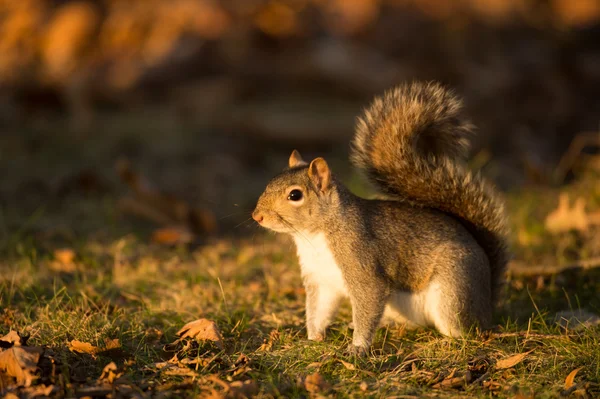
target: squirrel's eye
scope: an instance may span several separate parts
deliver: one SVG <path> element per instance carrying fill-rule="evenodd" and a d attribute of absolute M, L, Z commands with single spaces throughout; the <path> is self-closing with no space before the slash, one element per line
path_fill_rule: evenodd
<path fill-rule="evenodd" d="M 302 191 L 297 189 L 291 190 L 288 196 L 288 200 L 293 201 L 298 201 L 302 199 L 303 195 Z"/>

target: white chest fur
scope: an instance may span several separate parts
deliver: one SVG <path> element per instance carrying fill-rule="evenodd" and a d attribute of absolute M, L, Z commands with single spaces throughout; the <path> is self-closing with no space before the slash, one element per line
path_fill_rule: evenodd
<path fill-rule="evenodd" d="M 298 234 L 294 236 L 300 263 L 303 278 L 307 278 L 315 282 L 320 286 L 327 286 L 328 289 L 346 295 L 347 291 L 341 271 L 334 258 L 327 240 L 323 234 Z"/>

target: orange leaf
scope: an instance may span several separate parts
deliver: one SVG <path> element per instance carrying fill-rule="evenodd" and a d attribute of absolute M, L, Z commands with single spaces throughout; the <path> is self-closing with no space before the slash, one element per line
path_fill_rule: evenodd
<path fill-rule="evenodd" d="M 180 337 L 180 339 L 191 338 L 198 340 L 209 340 L 214 342 L 219 348 L 223 349 L 223 339 L 215 322 L 207 319 L 199 319 L 188 323 L 177 332 Z"/>
<path fill-rule="evenodd" d="M 68 345 L 69 349 L 73 352 L 90 354 L 91 355 L 95 355 L 99 350 L 100 349 L 88 343 L 83 342 L 76 340 L 72 340 Z"/>
<path fill-rule="evenodd" d="M 565 380 L 565 389 L 567 389 L 571 388 L 574 384 L 574 380 L 576 375 L 583 367 L 578 367 L 580 368 L 575 369 L 569 373 Z"/>
<path fill-rule="evenodd" d="M 530 351 L 518 354 L 516 354 L 507 358 L 500 360 L 496 363 L 496 369 L 506 369 L 514 367 L 516 365 L 524 360 L 527 355 L 533 351 L 534 350 L 530 350 Z"/>
<path fill-rule="evenodd" d="M 64 264 L 72 264 L 75 257 L 75 253 L 72 249 L 68 248 L 63 248 L 61 249 L 56 249 L 53 254 L 55 259 L 61 263 Z"/>
<path fill-rule="evenodd" d="M 40 356 L 43 351 L 40 347 L 29 347 L 15 346 L 0 353 L 0 370 L 2 373 L 15 378 L 18 386 L 23 386 L 27 387 L 31 385 L 32 381 L 36 378 L 35 373 Z"/>

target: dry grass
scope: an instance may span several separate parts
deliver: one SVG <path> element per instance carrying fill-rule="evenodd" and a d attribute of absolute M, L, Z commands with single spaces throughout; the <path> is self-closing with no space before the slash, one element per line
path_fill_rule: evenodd
<path fill-rule="evenodd" d="M 115 391 L 96 391 L 90 396 L 155 397 L 227 396 L 288 397 L 326 396 L 333 397 L 536 397 L 594 397 L 600 393 L 600 328 L 596 325 L 576 329 L 573 323 L 566 330 L 555 323 L 556 312 L 583 308 L 598 314 L 600 306 L 600 274 L 593 270 L 546 277 L 511 280 L 498 314 L 496 334 L 449 340 L 430 330 L 404 331 L 400 328 L 380 329 L 371 356 L 365 359 L 348 358 L 342 352 L 351 339 L 349 306 L 344 307 L 324 343 L 308 342 L 303 324 L 304 293 L 292 242 L 288 238 L 264 233 L 244 223 L 234 233 L 191 245 L 169 247 L 150 242 L 150 227 L 122 217 L 115 209 L 120 189 L 99 194 L 76 192 L 42 201 L 6 197 L 0 219 L 0 334 L 13 330 L 30 334 L 29 345 L 44 346 L 47 364 L 40 364 L 40 383 L 55 386 L 50 396 L 86 396 L 97 386 L 104 367 L 113 360 L 122 376 L 109 384 Z M 531 191 L 511 194 L 510 206 L 516 231 L 524 230 L 531 241 L 528 245 L 516 243 L 518 259 L 528 262 L 560 262 L 595 251 L 593 233 L 583 236 L 571 233 L 555 238 L 543 231 L 543 216 L 556 205 L 556 193 Z M 110 176 L 110 145 L 105 143 L 61 158 L 56 155 L 56 147 L 43 147 L 25 171 L 17 172 L 2 183 L 3 193 L 21 194 L 19 183 L 35 177 L 43 180 L 60 168 L 80 168 L 89 151 Z M 187 322 L 203 317 L 216 322 L 224 338 L 224 350 L 210 343 L 169 345 L 177 339 L 176 332 Z M 76 339 L 101 348 L 118 338 L 121 350 L 90 355 L 69 350 L 69 343 Z M 565 380 L 571 371 L 581 367 L 570 390 L 565 388 Z M 75 254 L 72 260 L 60 256 L 56 249 L 67 247 Z M 512 366 L 511 355 L 528 353 Z M 23 150 L 24 146 L 6 141 L 7 148 Z M 583 185 L 571 188 L 583 196 Z M 16 158 L 0 166 L 15 166 Z M 174 360 L 169 368 L 159 363 Z M 588 192 L 593 205 L 596 194 Z"/>

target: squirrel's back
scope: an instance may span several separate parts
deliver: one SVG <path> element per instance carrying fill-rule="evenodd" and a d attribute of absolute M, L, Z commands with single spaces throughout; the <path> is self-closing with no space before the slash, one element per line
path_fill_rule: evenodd
<path fill-rule="evenodd" d="M 472 124 L 462 115 L 462 103 L 453 93 L 434 83 L 413 83 L 400 86 L 377 98 L 358 121 L 352 148 L 352 160 L 383 193 L 393 197 L 410 201 L 414 205 L 438 209 L 459 219 L 471 233 L 487 254 L 491 268 L 492 284 L 492 299 L 496 300 L 504 279 L 504 274 L 509 257 L 506 238 L 508 231 L 504 207 L 499 195 L 494 188 L 478 175 L 474 175 L 468 170 L 465 161 L 469 148 L 469 137 L 472 131 Z"/>

